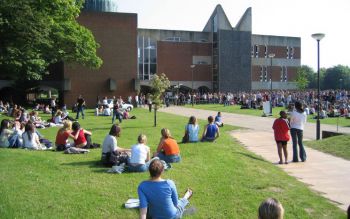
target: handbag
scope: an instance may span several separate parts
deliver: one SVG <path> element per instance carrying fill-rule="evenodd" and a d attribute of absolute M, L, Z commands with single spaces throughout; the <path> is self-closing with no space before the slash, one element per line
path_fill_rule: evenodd
<path fill-rule="evenodd" d="M 182 139 L 182 143 L 186 143 L 189 142 L 189 135 L 188 126 L 187 124 L 185 134 Z"/>

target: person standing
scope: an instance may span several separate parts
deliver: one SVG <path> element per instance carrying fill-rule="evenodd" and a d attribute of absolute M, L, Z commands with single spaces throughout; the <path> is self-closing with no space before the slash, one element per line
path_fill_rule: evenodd
<path fill-rule="evenodd" d="M 295 101 L 295 110 L 291 113 L 290 122 L 291 132 L 293 147 L 293 162 L 298 162 L 298 150 L 297 145 L 299 145 L 299 156 L 302 162 L 306 162 L 306 153 L 303 144 L 303 132 L 304 126 L 307 120 L 307 116 L 303 109 L 303 108 L 301 103 L 297 101 L 296 103 Z"/>
<path fill-rule="evenodd" d="M 50 104 L 51 108 L 52 119 L 55 115 L 57 110 L 56 102 L 56 99 L 57 98 L 53 97 L 52 96 Z"/>
<path fill-rule="evenodd" d="M 289 122 L 287 119 L 287 115 L 285 111 L 281 111 L 280 114 L 280 118 L 276 119 L 273 124 L 274 135 L 276 143 L 277 143 L 278 152 L 279 160 L 280 158 L 279 164 L 283 164 L 282 153 L 282 148 L 284 154 L 285 160 L 284 164 L 288 164 L 288 158 L 287 143 L 290 139 L 289 132 L 290 127 L 289 126 Z"/>
<path fill-rule="evenodd" d="M 83 97 L 81 96 L 83 95 L 79 95 L 78 99 L 77 100 L 77 112 L 76 119 L 79 119 L 79 115 L 81 112 L 82 118 L 83 120 L 84 118 L 84 113 L 85 101 Z"/>

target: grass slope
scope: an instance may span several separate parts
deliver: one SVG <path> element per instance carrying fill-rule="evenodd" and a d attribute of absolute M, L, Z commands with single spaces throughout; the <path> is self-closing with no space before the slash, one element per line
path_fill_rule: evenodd
<path fill-rule="evenodd" d="M 304 143 L 309 147 L 340 157 L 344 158 L 345 159 L 350 160 L 350 135 L 342 135 L 340 136 L 336 136 L 324 139 L 321 141 L 308 141 Z"/>
<path fill-rule="evenodd" d="M 1 218 L 134 218 L 138 218 L 138 210 L 123 209 L 123 204 L 129 197 L 137 197 L 137 187 L 140 182 L 148 178 L 148 173 L 107 174 L 106 169 L 98 164 L 100 157 L 101 149 L 92 150 L 89 154 L 79 155 L 66 155 L 60 152 L 42 151 L 31 151 L 20 149 L 0 149 L 0 164 L 0 212 Z M 345 213 L 324 198 L 309 189 L 304 185 L 275 166 L 259 157 L 249 152 L 232 139 L 228 133 L 234 127 L 226 126 L 221 129 L 222 136 L 214 143 L 196 143 L 180 145 L 183 161 L 165 173 L 163 177 L 175 180 L 180 196 L 189 186 L 195 191 L 190 204 L 197 208 L 197 213 L 189 218 L 257 218 L 257 209 L 261 201 L 268 197 L 275 197 L 282 202 L 286 212 L 285 218 L 345 218 Z M 158 113 L 158 127 L 153 127 L 153 113 L 140 109 L 134 109 L 131 114 L 138 116 L 136 120 L 122 121 L 122 134 L 117 143 L 123 147 L 129 147 L 136 142 L 137 135 L 142 132 L 148 136 L 148 144 L 154 151 L 159 140 L 161 127 L 168 127 L 176 139 L 181 139 L 187 118 L 162 113 Z M 108 132 L 111 125 L 111 117 L 94 117 L 91 110 L 86 119 L 80 121 L 83 127 L 93 132 L 93 141 L 100 143 Z M 40 130 L 50 141 L 54 139 L 57 128 Z M 200 120 L 200 126 L 202 130 L 205 122 Z"/>
<path fill-rule="evenodd" d="M 223 104 L 197 104 L 199 105 L 194 105 L 194 108 L 199 109 L 211 110 L 216 111 L 226 112 L 240 114 L 256 116 L 262 116 L 263 112 L 262 110 L 254 109 L 240 109 L 240 105 L 233 105 L 224 107 Z M 347 119 L 343 117 L 339 118 L 329 118 L 321 119 L 321 124 L 337 125 L 345 127 L 350 127 L 350 119 Z M 276 107 L 274 108 L 273 109 L 273 116 L 276 118 L 280 117 L 279 116 L 279 112 L 282 110 L 287 110 L 283 107 Z M 316 123 L 316 119 L 313 119 L 314 115 L 309 115 L 308 118 L 308 122 L 315 123 Z M 185 106 L 190 108 L 193 106 L 189 105 Z"/>

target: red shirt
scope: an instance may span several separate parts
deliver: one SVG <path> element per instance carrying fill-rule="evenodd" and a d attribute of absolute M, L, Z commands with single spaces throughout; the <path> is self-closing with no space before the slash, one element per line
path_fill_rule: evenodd
<path fill-rule="evenodd" d="M 84 130 L 80 130 L 79 133 L 77 140 L 74 140 L 75 145 L 79 145 L 87 142 L 87 141 L 84 134 Z M 75 136 L 76 132 L 73 132 L 72 135 Z"/>
<path fill-rule="evenodd" d="M 56 141 L 54 142 L 58 145 L 65 145 L 67 142 L 67 140 L 69 136 L 69 132 L 67 131 L 63 131 L 65 132 L 58 131 L 56 137 Z"/>
<path fill-rule="evenodd" d="M 289 124 L 288 120 L 281 118 L 275 120 L 272 128 L 274 129 L 274 136 L 276 141 L 288 141 L 290 140 L 289 131 Z"/>

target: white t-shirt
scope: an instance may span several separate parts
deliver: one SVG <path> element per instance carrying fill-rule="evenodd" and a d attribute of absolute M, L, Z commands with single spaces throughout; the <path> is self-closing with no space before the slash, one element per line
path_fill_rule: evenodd
<path fill-rule="evenodd" d="M 304 126 L 307 120 L 307 116 L 305 112 L 301 113 L 297 112 L 298 111 L 294 111 L 291 113 L 291 117 L 290 124 L 291 128 L 299 129 L 300 130 L 304 130 Z"/>
<path fill-rule="evenodd" d="M 117 141 L 116 137 L 111 135 L 107 135 L 104 140 L 103 142 L 102 149 L 102 153 L 106 153 L 115 151 L 119 149 L 119 147 L 117 145 Z"/>
<path fill-rule="evenodd" d="M 103 112 L 104 116 L 110 116 L 111 114 L 111 109 L 107 107 L 107 108 L 104 109 L 104 114 Z"/>
<path fill-rule="evenodd" d="M 132 146 L 131 150 L 131 154 L 130 163 L 137 164 L 145 164 L 146 158 L 147 160 L 147 155 L 150 150 L 150 148 L 143 144 L 139 143 L 137 144 Z"/>
<path fill-rule="evenodd" d="M 30 140 L 27 132 L 25 132 L 22 134 L 23 142 L 23 146 L 26 148 L 31 149 L 38 150 L 42 149 L 41 145 L 37 144 L 37 142 L 39 139 L 39 138 L 36 132 L 32 133 L 32 136 Z"/>

